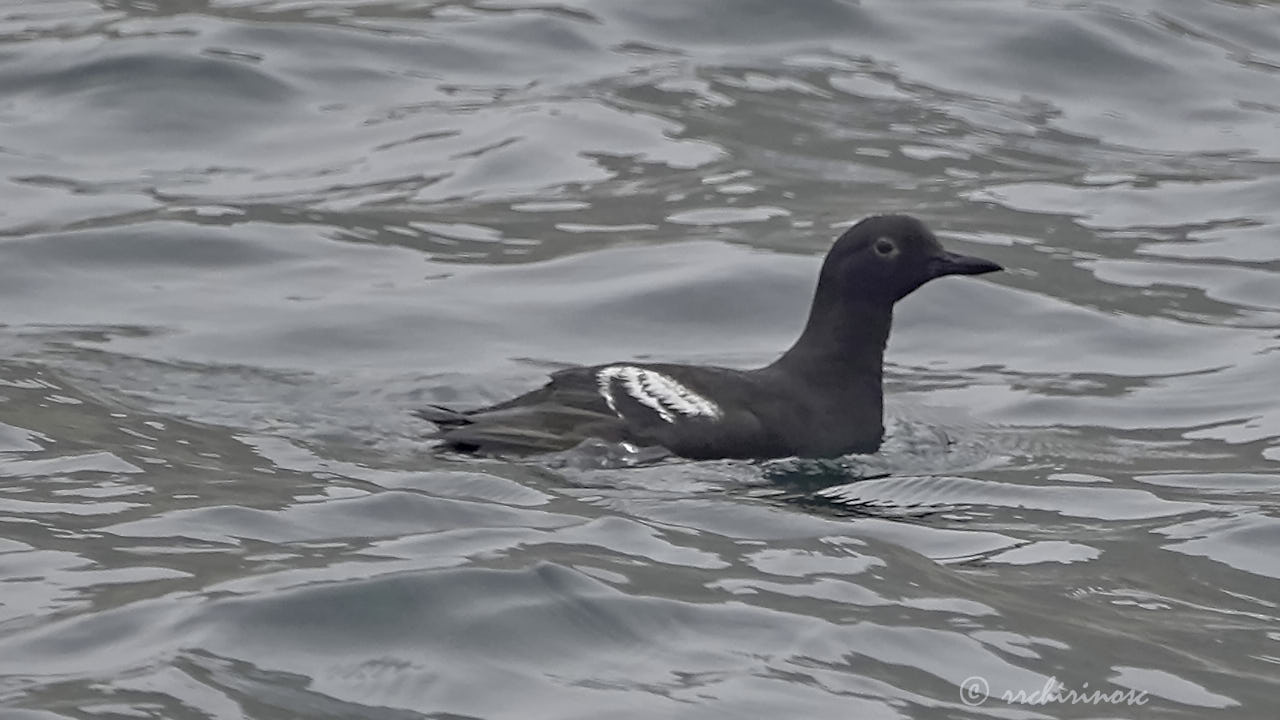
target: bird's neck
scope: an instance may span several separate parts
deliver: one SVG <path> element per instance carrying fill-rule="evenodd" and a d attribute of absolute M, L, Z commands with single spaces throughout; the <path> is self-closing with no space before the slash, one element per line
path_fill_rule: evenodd
<path fill-rule="evenodd" d="M 880 385 L 883 371 L 883 358 L 892 321 L 892 309 L 868 303 L 844 303 L 839 299 L 824 299 L 819 288 L 819 296 L 815 301 L 803 332 L 795 344 L 768 368 L 785 371 L 791 377 L 815 380 L 824 379 L 829 384 L 833 379 L 840 385 Z M 839 387 L 826 387 L 827 392 L 839 392 Z"/>

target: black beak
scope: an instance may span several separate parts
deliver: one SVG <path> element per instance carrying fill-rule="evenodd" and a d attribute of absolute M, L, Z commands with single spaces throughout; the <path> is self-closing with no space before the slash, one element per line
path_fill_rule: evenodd
<path fill-rule="evenodd" d="M 981 258 L 944 251 L 942 253 L 929 259 L 928 263 L 931 276 L 936 278 L 948 275 L 976 275 L 1003 270 L 1002 266 L 993 262 Z"/>

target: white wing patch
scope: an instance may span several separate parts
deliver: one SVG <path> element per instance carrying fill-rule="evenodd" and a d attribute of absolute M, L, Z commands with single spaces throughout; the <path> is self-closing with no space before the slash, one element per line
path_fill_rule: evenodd
<path fill-rule="evenodd" d="M 652 409 L 666 422 L 674 424 L 676 415 L 692 417 L 698 416 L 718 419 L 724 414 L 716 403 L 696 393 L 674 379 L 657 371 L 633 366 L 614 365 L 600 369 L 596 376 L 599 392 L 610 409 L 621 418 L 615 393 L 615 381 L 621 385 L 621 389 L 633 399 Z"/>

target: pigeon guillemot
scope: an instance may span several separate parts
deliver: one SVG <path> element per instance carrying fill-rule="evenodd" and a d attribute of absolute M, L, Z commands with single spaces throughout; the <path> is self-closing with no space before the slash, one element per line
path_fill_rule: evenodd
<path fill-rule="evenodd" d="M 433 405 L 418 414 L 437 425 L 443 445 L 451 450 L 493 455 L 542 453 L 569 449 L 590 438 L 646 446 L 659 446 L 688 459 L 804 457 L 828 457 L 877 451 L 883 435 L 882 365 L 895 303 L 931 279 L 949 275 L 975 275 L 1003 269 L 994 262 L 945 251 L 923 222 L 903 214 L 863 218 L 839 237 L 823 262 L 807 324 L 796 343 L 772 364 L 752 370 L 672 364 L 625 362 L 557 371 L 544 387 L 488 407 L 460 412 Z"/>

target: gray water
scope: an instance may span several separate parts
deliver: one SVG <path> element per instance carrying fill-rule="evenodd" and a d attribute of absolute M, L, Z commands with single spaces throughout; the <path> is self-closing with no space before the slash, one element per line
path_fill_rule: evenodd
<path fill-rule="evenodd" d="M 802 718 L 1275 717 L 1280 663 L 1280 6 L 1265 2 L 583 0 L 578 3 L 331 0 L 0 0 L 0 716 L 7 718 Z M 922 216 L 952 249 L 998 260 L 1009 272 L 934 282 L 900 304 L 888 357 L 889 440 L 880 454 L 835 462 L 669 463 L 630 469 L 437 457 L 410 409 L 431 401 L 472 407 L 536 386 L 552 368 L 639 358 L 748 367 L 768 361 L 799 332 L 820 259 L 837 232 L 862 215 L 893 209 Z"/>

